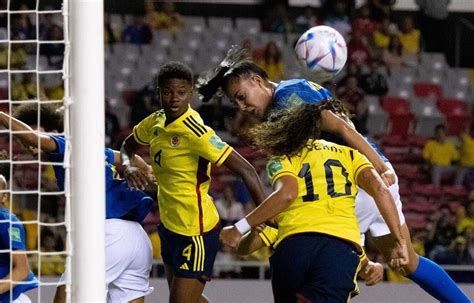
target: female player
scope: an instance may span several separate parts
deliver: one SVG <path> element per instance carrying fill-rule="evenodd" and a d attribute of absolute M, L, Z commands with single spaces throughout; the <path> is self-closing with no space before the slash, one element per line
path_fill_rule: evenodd
<path fill-rule="evenodd" d="M 398 188 L 397 179 L 388 160 L 376 148 L 375 144 L 370 144 L 352 127 L 345 110 L 340 102 L 332 97 L 329 91 L 315 83 L 302 79 L 294 79 L 277 83 L 270 82 L 264 70 L 252 62 L 247 60 L 240 50 L 231 49 L 226 57 L 212 75 L 205 79 L 199 79 L 199 92 L 204 102 L 210 99 L 221 88 L 231 101 L 243 112 L 259 117 L 263 120 L 271 111 L 275 111 L 301 104 L 315 104 L 320 106 L 303 108 L 300 112 L 292 111 L 293 115 L 280 117 L 287 122 L 278 124 L 282 128 L 269 130 L 271 140 L 278 149 L 289 147 L 288 142 L 297 143 L 290 148 L 299 148 L 305 144 L 308 138 L 321 136 L 327 140 L 351 146 L 367 156 L 390 189 L 398 209 L 404 239 L 406 239 L 409 253 L 409 263 L 397 271 L 416 283 L 432 296 L 443 302 L 469 302 L 468 298 L 440 266 L 430 260 L 416 254 L 411 243 L 409 231 L 404 219 Z M 356 198 L 356 212 L 362 237 L 365 232 L 370 231 L 379 250 L 384 256 L 387 261 L 395 246 L 394 238 L 376 207 L 374 201 L 364 190 L 360 190 Z M 297 130 L 291 132 L 286 130 L 293 127 Z M 281 136 L 273 136 L 278 131 Z M 313 132 L 303 130 L 311 128 Z M 438 287 L 441 283 L 445 287 Z"/>
<path fill-rule="evenodd" d="M 355 198 L 358 186 L 365 189 L 374 199 L 394 238 L 395 246 L 388 260 L 394 269 L 408 264 L 408 253 L 396 207 L 390 192 L 368 160 L 356 150 L 322 140 L 308 140 L 304 147 L 290 154 L 286 150 L 266 149 L 264 145 L 259 145 L 265 137 L 258 138 L 261 133 L 256 133 L 258 146 L 276 154 L 267 163 L 267 173 L 273 184 L 274 191 L 266 200 L 247 216 L 232 227 L 226 227 L 221 233 L 221 239 L 223 243 L 235 248 L 243 235 L 252 228 L 274 217 L 278 227 L 278 236 L 274 245 L 276 249 L 270 260 L 272 271 L 272 286 L 275 302 L 347 302 L 352 294 L 359 293 L 355 278 L 360 269 L 360 256 L 363 252 L 355 210 Z M 280 111 L 284 116 L 287 111 Z M 281 133 L 273 133 L 277 137 Z"/>
<path fill-rule="evenodd" d="M 237 252 L 239 255 L 246 256 L 266 246 L 271 248 L 273 250 L 278 238 L 278 229 L 263 224 L 257 226 L 250 232 L 244 235 L 238 243 Z M 359 276 L 364 279 L 367 286 L 372 286 L 383 280 L 384 272 L 383 265 L 377 262 L 373 262 L 369 260 L 364 252 L 360 257 L 361 266 Z"/>
<path fill-rule="evenodd" d="M 128 302 L 139 303 L 144 302 L 144 298 L 154 290 L 149 285 L 149 275 L 152 264 L 152 249 L 150 240 L 140 224 L 151 208 L 152 198 L 143 192 L 130 189 L 125 180 L 121 179 L 116 170 L 116 166 L 120 165 L 119 153 L 106 147 L 105 152 L 106 214 L 105 227 L 106 283 L 108 300 L 112 302 Z M 15 137 L 32 150 L 45 152 L 49 162 L 62 163 L 65 155 L 65 139 L 61 136 L 52 134 L 61 130 L 63 125 L 63 114 L 54 107 L 47 105 L 42 105 L 40 109 L 41 126 L 38 128 L 38 104 L 31 103 L 20 105 L 15 111 L 13 117 L 0 111 L 0 124 L 8 127 L 11 122 L 11 130 L 16 132 Z M 54 302 L 59 303 L 66 302 L 64 274 L 56 291 Z M 63 167 L 59 165 L 54 166 L 56 181 L 59 189 L 64 191 L 64 182 L 65 172 Z M 135 157 L 145 171 L 148 167 L 141 158 Z M 37 128 L 50 134 L 46 135 L 33 130 Z"/>
<path fill-rule="evenodd" d="M 188 67 L 178 62 L 169 62 L 161 67 L 157 79 L 159 94 L 163 108 L 146 118 L 133 128 L 133 133 L 126 138 L 121 148 L 122 162 L 126 167 L 125 176 L 131 186 L 142 188 L 147 182 L 141 171 L 129 163 L 135 154 L 140 144 L 148 146 L 153 169 L 158 185 L 158 200 L 162 225 L 159 226 L 163 260 L 170 290 L 170 302 L 208 302 L 202 294 L 206 282 L 210 279 L 219 241 L 219 215 L 208 192 L 210 181 L 210 162 L 219 165 L 223 165 L 242 177 L 255 202 L 260 203 L 264 198 L 264 192 L 255 169 L 231 147 L 220 139 L 210 127 L 204 125 L 199 114 L 190 107 L 189 103 L 193 95 L 193 74 Z"/>
<path fill-rule="evenodd" d="M 25 235 L 24 228 L 15 215 L 10 212 L 4 205 L 8 198 L 8 193 L 4 192 L 7 188 L 7 181 L 3 175 L 0 176 L 0 250 L 11 250 L 16 252 L 12 254 L 4 252 L 0 253 L 0 280 L 11 280 L 11 282 L 0 282 L 0 302 L 3 303 L 11 302 L 16 303 L 29 303 L 31 301 L 24 293 L 39 286 L 33 272 L 30 270 L 27 253 L 20 253 L 26 250 Z M 24 284 L 14 284 L 22 281 Z"/>

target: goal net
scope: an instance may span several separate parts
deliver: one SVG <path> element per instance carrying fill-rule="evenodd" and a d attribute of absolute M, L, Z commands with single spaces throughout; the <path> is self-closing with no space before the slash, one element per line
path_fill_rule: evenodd
<path fill-rule="evenodd" d="M 0 271 L 0 284 L 10 284 L 10 302 L 18 289 L 39 286 L 24 293 L 34 302 L 51 302 L 58 283 L 66 286 L 67 302 L 99 302 L 105 300 L 104 281 L 104 237 L 103 233 L 104 209 L 104 181 L 103 96 L 103 69 L 102 18 L 103 2 L 98 0 L 5 0 L 0 2 L 0 110 L 10 116 L 20 117 L 32 127 L 33 131 L 18 130 L 11 119 L 0 131 L 0 173 L 8 179 L 8 185 L 2 192 L 7 194 L 2 207 L 17 217 L 26 232 L 18 234 L 13 232 L 19 225 L 12 215 L 0 220 L 0 225 L 8 230 L 9 243 L 0 247 L 0 263 L 9 259 L 9 268 Z M 19 137 L 27 133 L 64 137 L 65 147 L 61 160 L 42 151 L 40 140 L 34 145 L 25 144 Z M 27 253 L 30 268 L 36 278 L 19 281 L 9 277 L 15 266 L 14 255 Z M 54 121 L 44 113 L 52 110 L 62 118 Z M 21 240 L 25 250 L 19 249 L 13 242 Z M 61 170 L 65 178 L 58 178 Z"/>

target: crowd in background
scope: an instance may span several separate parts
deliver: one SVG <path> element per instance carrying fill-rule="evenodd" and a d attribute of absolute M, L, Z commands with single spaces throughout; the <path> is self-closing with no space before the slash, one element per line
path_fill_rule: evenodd
<path fill-rule="evenodd" d="M 348 59 L 344 76 L 335 83 L 325 83 L 342 100 L 353 117 L 354 124 L 361 133 L 367 134 L 367 120 L 369 108 L 367 96 L 385 96 L 389 90 L 388 77 L 398 68 L 415 64 L 423 52 L 445 52 L 441 32 L 446 32 L 447 1 L 416 1 L 420 8 L 418 15 L 410 14 L 395 19 L 391 10 L 395 1 L 370 0 L 356 9 L 352 0 L 322 1 L 322 7 L 307 7 L 299 15 L 291 15 L 285 4 L 269 5 L 261 21 L 261 31 L 280 33 L 286 37 L 295 37 L 288 34 L 301 33 L 315 25 L 328 25 L 339 31 L 347 41 Z M 473 126 L 447 139 L 444 125 L 438 125 L 434 139 L 425 138 L 421 146 L 417 164 L 421 172 L 417 182 L 436 186 L 441 194 L 427 199 L 437 207 L 417 211 L 425 217 L 422 225 L 412 229 L 413 241 L 419 254 L 427 256 L 441 264 L 474 264 L 474 131 Z M 6 20 L 0 17 L 0 37 L 25 41 L 20 43 L 0 45 L 0 69 L 26 69 L 29 54 L 37 52 L 36 44 L 30 41 L 36 39 L 55 42 L 40 45 L 39 53 L 47 60 L 43 62 L 46 70 L 62 69 L 64 50 L 62 20 L 53 14 L 41 14 L 36 25 L 32 23 L 33 14 L 12 14 L 10 32 L 3 31 Z M 147 0 L 145 4 L 146 13 L 128 18 L 129 23 L 120 30 L 112 26 L 109 15 L 105 13 L 104 40 L 107 44 L 124 43 L 144 46 L 153 42 L 155 32 L 164 30 L 178 36 L 185 26 L 186 18 L 177 11 L 172 1 L 159 2 Z M 208 104 L 200 104 L 197 99 L 194 105 L 208 125 L 215 129 L 223 138 L 239 148 L 247 155 L 260 173 L 265 184 L 265 157 L 250 147 L 246 130 L 256 122 L 237 112 L 226 98 L 219 98 Z M 112 104 L 106 99 L 106 127 L 107 145 L 117 149 L 132 126 L 159 108 L 154 82 L 147 85 L 130 95 L 130 116 L 125 126 L 119 120 Z M 255 207 L 241 181 L 215 168 L 212 192 L 223 226 L 234 223 Z M 0 98 L 16 101 L 37 99 L 44 100 L 62 100 L 64 93 L 63 82 L 53 75 L 29 73 L 13 73 L 10 82 L 10 91 L 0 88 Z M 36 197 L 21 194 L 11 198 L 21 220 L 40 220 L 44 222 L 61 222 L 64 217 L 64 196 L 41 196 L 41 211 L 38 219 L 36 203 L 30 201 Z M 268 73 L 270 79 L 277 82 L 286 78 L 288 67 L 281 48 L 276 41 L 269 41 L 262 47 L 254 47 L 252 39 L 245 39 L 242 44 L 254 60 Z M 40 246 L 42 252 L 63 251 L 65 244 L 65 228 L 38 227 L 34 224 L 25 224 L 28 249 L 34 250 Z M 42 188 L 47 191 L 56 190 L 51 167 L 30 166 L 23 169 L 13 170 L 12 180 L 14 189 Z M 160 245 L 156 225 L 159 221 L 159 209 L 147 217 L 144 223 L 153 245 L 155 259 L 160 259 Z M 42 256 L 41 261 L 41 275 L 59 275 L 64 269 L 64 258 L 60 256 Z M 245 277 L 254 275 L 234 266 L 216 268 L 216 277 Z M 217 263 L 239 259 L 232 252 L 223 249 L 217 257 Z M 460 185 L 460 195 L 442 195 L 442 189 L 452 184 Z M 270 251 L 266 249 L 249 256 L 248 260 L 267 261 Z M 19 146 L 14 154 L 16 158 L 24 157 Z M 409 200 L 415 196 L 405 196 L 405 204 L 417 203 Z M 9 144 L 9 138 L 0 137 L 2 144 Z M 370 244 L 369 251 L 374 258 L 378 258 Z M 39 260 L 33 260 L 33 268 L 37 268 Z M 3 111 L 9 106 L 1 103 Z"/>

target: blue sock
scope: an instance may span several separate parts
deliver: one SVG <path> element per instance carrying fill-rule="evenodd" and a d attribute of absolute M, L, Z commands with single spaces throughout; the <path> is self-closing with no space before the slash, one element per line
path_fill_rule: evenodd
<path fill-rule="evenodd" d="M 417 269 L 411 274 L 407 276 L 407 277 L 417 284 L 429 294 L 441 302 L 460 303 L 467 303 L 472 302 L 456 284 L 452 279 L 439 265 L 428 259 L 421 256 L 419 258 L 419 263 Z"/>

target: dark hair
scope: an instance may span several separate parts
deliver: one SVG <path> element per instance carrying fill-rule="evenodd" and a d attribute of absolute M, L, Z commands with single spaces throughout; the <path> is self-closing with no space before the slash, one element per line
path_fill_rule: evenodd
<path fill-rule="evenodd" d="M 344 112 L 344 108 L 336 109 L 335 106 L 339 108 L 340 101 L 331 100 L 316 104 L 302 104 L 295 106 L 270 112 L 267 121 L 254 127 L 250 131 L 255 145 L 272 155 L 280 156 L 281 155 L 293 155 L 298 153 L 307 143 L 308 139 L 318 139 L 320 136 L 322 119 L 321 112 L 324 110 L 329 110 L 333 112 L 340 113 Z"/>
<path fill-rule="evenodd" d="M 403 46 L 401 42 L 399 37 L 396 35 L 391 35 L 390 38 L 389 42 L 388 49 L 390 52 L 394 52 L 399 56 L 403 55 L 402 54 Z M 398 45 L 397 47 L 394 43 L 395 40 L 398 40 Z M 396 50 L 395 48 L 396 46 Z"/>
<path fill-rule="evenodd" d="M 266 64 L 277 63 L 279 63 L 281 60 L 281 52 L 278 46 L 274 41 L 269 41 L 265 47 L 264 52 L 264 60 Z M 270 55 L 270 48 L 273 46 L 275 48 L 276 52 L 274 56 L 272 58 Z"/>
<path fill-rule="evenodd" d="M 55 131 L 62 132 L 64 125 L 63 113 L 61 109 L 56 106 L 52 104 L 43 104 L 39 105 L 39 107 L 37 103 L 29 103 L 25 104 L 22 104 L 16 108 L 13 114 L 13 117 L 29 125 L 37 125 L 42 127 L 48 132 Z M 40 110 L 40 114 L 38 119 L 38 106 Z"/>
<path fill-rule="evenodd" d="M 436 133 L 440 130 L 444 130 L 444 131 L 446 130 L 446 126 L 443 124 L 437 124 L 435 127 L 435 133 Z"/>
<path fill-rule="evenodd" d="M 157 76 L 157 86 L 160 87 L 163 85 L 166 80 L 173 79 L 181 79 L 187 81 L 193 86 L 193 73 L 191 69 L 187 66 L 182 63 L 174 61 L 171 61 L 161 66 L 159 72 Z"/>
<path fill-rule="evenodd" d="M 202 102 L 207 102 L 212 99 L 214 95 L 218 93 L 220 89 L 225 89 L 231 79 L 238 78 L 248 78 L 254 74 L 258 75 L 267 81 L 268 77 L 267 73 L 261 68 L 253 62 L 249 60 L 247 50 L 235 45 L 229 49 L 226 56 L 219 66 L 212 71 L 207 73 L 203 76 L 199 77 L 197 84 L 197 89 Z"/>

